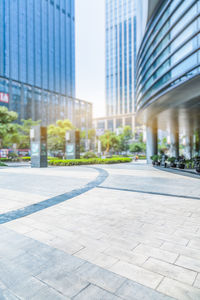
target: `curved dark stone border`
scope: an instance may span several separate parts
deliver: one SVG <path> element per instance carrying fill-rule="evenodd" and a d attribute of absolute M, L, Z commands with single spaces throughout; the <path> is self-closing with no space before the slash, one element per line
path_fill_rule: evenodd
<path fill-rule="evenodd" d="M 200 200 L 200 197 L 190 196 L 183 195 L 179 194 L 174 194 L 162 193 L 150 191 L 139 190 L 135 190 L 131 189 L 120 188 L 105 186 L 99 186 L 96 188 L 102 189 L 115 190 L 128 192 L 139 193 L 143 194 L 156 195 L 170 197 L 180 198 L 196 200 Z"/>
<path fill-rule="evenodd" d="M 42 210 L 56 205 L 71 199 L 80 195 L 96 187 L 105 181 L 105 180 L 109 175 L 107 171 L 103 169 L 94 167 L 91 167 L 99 172 L 99 174 L 95 180 L 90 182 L 85 186 L 82 188 L 76 189 L 61 195 L 56 196 L 37 203 L 27 206 L 23 208 L 11 211 L 0 215 L 0 224 L 8 223 L 8 222 L 27 216 Z"/>
<path fill-rule="evenodd" d="M 175 169 L 171 168 L 167 168 L 156 166 L 154 166 L 154 168 L 159 170 L 175 174 L 183 176 L 188 177 L 199 179 L 200 179 L 200 174 L 190 171 L 183 170 L 174 168 Z"/>

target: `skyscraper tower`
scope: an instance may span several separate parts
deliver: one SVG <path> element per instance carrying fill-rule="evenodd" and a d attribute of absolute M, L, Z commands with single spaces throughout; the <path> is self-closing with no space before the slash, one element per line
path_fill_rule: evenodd
<path fill-rule="evenodd" d="M 80 120 L 83 112 L 84 118 L 88 111 L 91 111 L 91 104 L 74 98 L 75 96 L 75 17 L 74 0 L 0 0 L 0 105 L 7 106 L 9 110 L 17 111 L 19 119 L 26 119 L 41 120 L 45 124 L 53 123 L 59 119 L 69 118 L 71 121 Z M 83 125 L 75 123 L 78 128 Z"/>
<path fill-rule="evenodd" d="M 117 124 L 116 128 L 124 125 L 129 125 L 125 117 L 127 115 L 134 114 L 135 90 L 136 42 L 136 25 L 135 4 L 135 0 L 106 0 L 106 113 L 107 117 L 114 116 L 125 116 L 120 119 L 116 119 Z"/>

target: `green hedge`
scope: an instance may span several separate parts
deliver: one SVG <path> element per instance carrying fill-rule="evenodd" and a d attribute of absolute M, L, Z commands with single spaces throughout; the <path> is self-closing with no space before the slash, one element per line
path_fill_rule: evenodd
<path fill-rule="evenodd" d="M 13 162 L 26 161 L 30 161 L 31 158 L 29 157 L 18 157 L 14 158 L 0 158 L 0 162 Z"/>
<path fill-rule="evenodd" d="M 87 152 L 83 155 L 83 159 L 86 159 L 97 158 L 97 155 L 94 153 L 90 151 L 88 152 Z"/>
<path fill-rule="evenodd" d="M 24 157 L 8 158 L 0 158 L 0 162 L 17 162 L 26 161 L 28 161 L 26 162 L 31 161 L 31 157 L 27 156 L 28 157 Z M 59 158 L 53 157 L 48 157 L 48 160 L 59 160 Z"/>
<path fill-rule="evenodd" d="M 0 158 L 0 162 L 16 162 L 20 160 L 17 158 Z"/>
<path fill-rule="evenodd" d="M 130 162 L 133 160 L 130 158 L 113 158 L 103 159 L 97 158 L 94 158 L 90 159 L 82 159 L 64 160 L 51 160 L 47 163 L 50 165 L 55 166 L 67 166 L 84 165 L 101 164 L 109 164 L 126 163 Z"/>
<path fill-rule="evenodd" d="M 21 159 L 23 161 L 30 161 L 31 159 L 31 157 L 27 157 L 29 156 L 25 157 L 19 157 L 19 159 Z"/>
<path fill-rule="evenodd" d="M 0 162 L 0 167 L 4 166 L 8 166 L 4 163 Z"/>
<path fill-rule="evenodd" d="M 139 155 L 139 159 L 142 160 L 146 160 L 146 156 L 144 155 Z"/>

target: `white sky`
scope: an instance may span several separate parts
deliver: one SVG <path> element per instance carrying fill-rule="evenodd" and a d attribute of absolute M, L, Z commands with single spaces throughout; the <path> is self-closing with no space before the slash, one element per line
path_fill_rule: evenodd
<path fill-rule="evenodd" d="M 76 98 L 84 99 L 93 103 L 93 111 L 94 117 L 100 117 L 105 115 L 105 12 L 105 0 L 75 0 L 76 18 Z"/>

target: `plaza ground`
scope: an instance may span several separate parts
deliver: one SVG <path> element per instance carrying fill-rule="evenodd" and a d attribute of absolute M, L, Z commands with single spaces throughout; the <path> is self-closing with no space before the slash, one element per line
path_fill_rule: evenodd
<path fill-rule="evenodd" d="M 45 169 L 32 169 L 27 166 L 19 167 L 0 168 L 0 299 L 65 299 L 96 300 L 100 299 L 167 300 L 171 299 L 194 300 L 200 299 L 200 179 L 180 175 L 158 170 L 141 162 L 128 164 L 82 167 L 57 167 Z"/>

